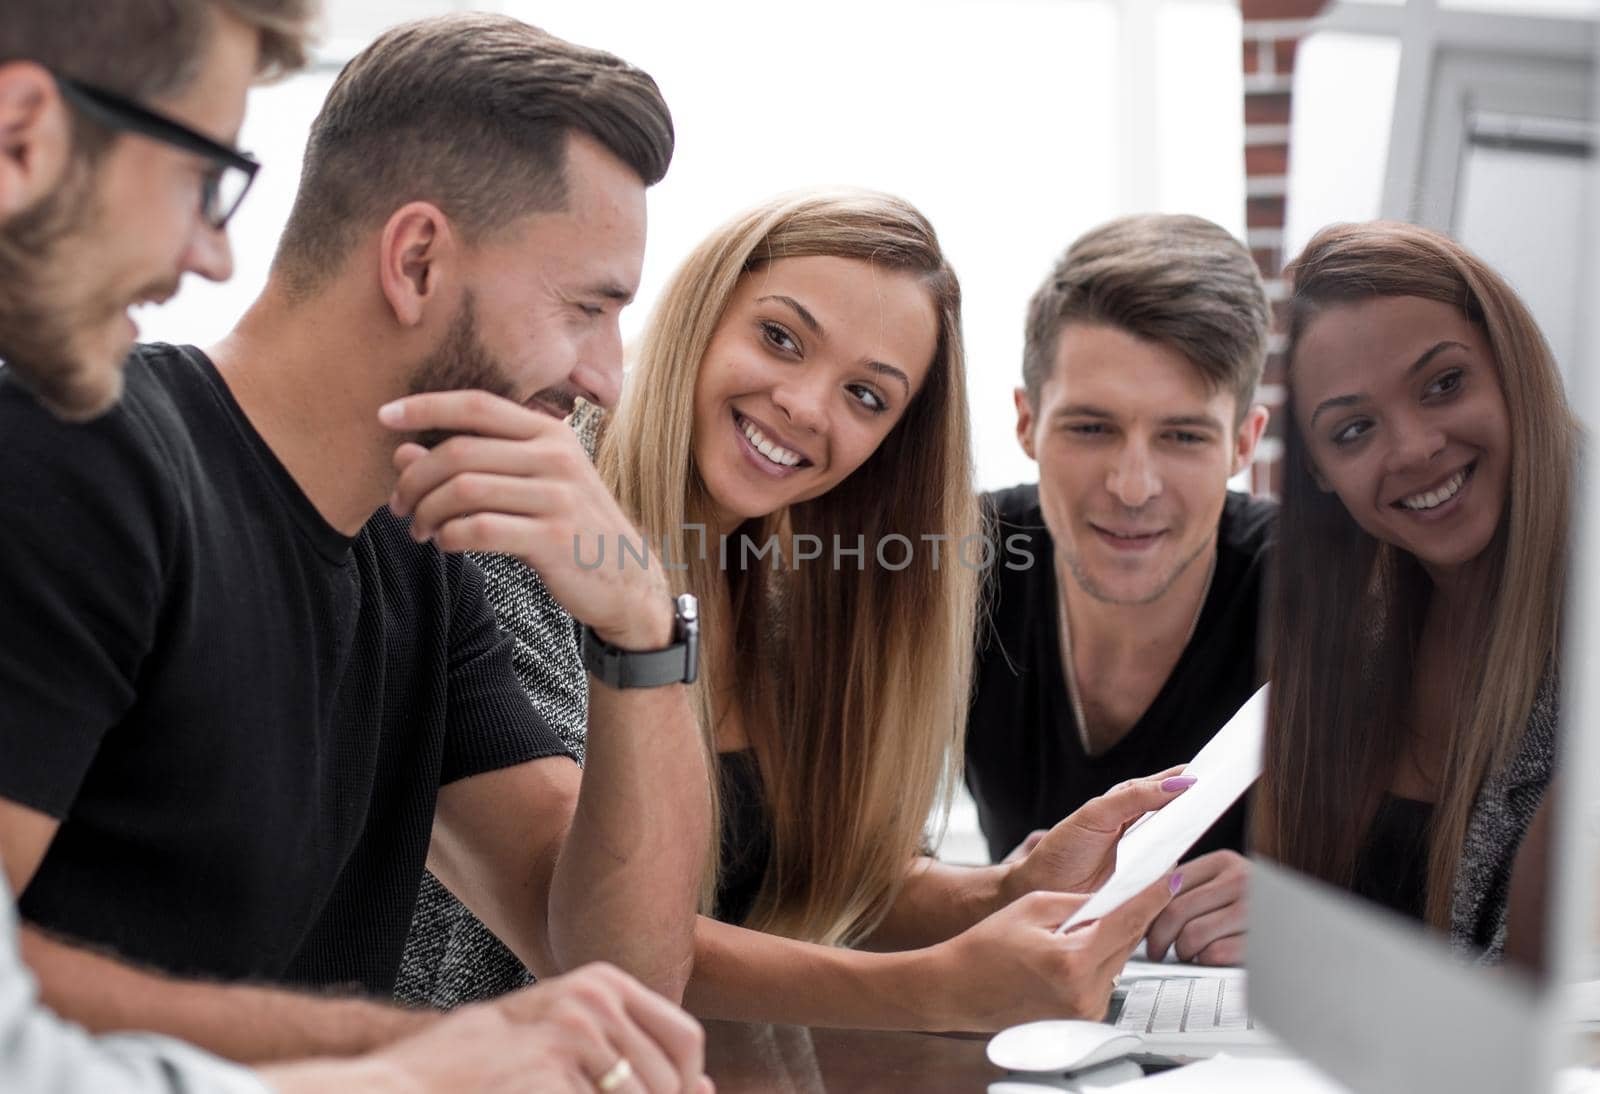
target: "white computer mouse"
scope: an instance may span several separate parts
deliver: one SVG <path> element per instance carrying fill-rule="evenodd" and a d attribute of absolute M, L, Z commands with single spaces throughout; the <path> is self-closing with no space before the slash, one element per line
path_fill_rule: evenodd
<path fill-rule="evenodd" d="M 1010 1071 L 1046 1073 L 1079 1071 L 1139 1051 L 1144 1044 L 1140 1036 L 1100 1022 L 1076 1020 L 1042 1020 L 1014 1026 L 997 1033 L 988 1043 L 987 1054 L 991 1062 Z"/>

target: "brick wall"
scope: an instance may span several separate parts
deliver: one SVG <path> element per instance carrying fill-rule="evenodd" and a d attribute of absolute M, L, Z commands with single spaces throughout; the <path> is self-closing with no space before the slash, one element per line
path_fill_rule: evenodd
<path fill-rule="evenodd" d="M 1243 23 L 1242 55 L 1244 92 L 1246 193 L 1246 241 L 1267 284 L 1269 299 L 1273 302 L 1274 326 L 1261 393 L 1262 401 L 1272 410 L 1273 420 L 1258 452 L 1251 485 L 1256 493 L 1275 493 L 1275 469 L 1281 453 L 1281 412 L 1283 400 L 1282 314 L 1288 291 L 1281 274 L 1287 257 L 1283 252 L 1286 204 L 1292 77 L 1297 46 L 1313 17 L 1324 7 L 1326 0 L 1240 0 Z"/>

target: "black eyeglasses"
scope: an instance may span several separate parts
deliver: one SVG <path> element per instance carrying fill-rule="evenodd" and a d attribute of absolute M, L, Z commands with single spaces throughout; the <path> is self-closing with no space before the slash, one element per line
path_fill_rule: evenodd
<path fill-rule="evenodd" d="M 214 229 L 223 230 L 249 189 L 260 166 L 257 160 L 125 97 L 59 74 L 53 74 L 64 99 L 89 118 L 111 129 L 143 135 L 204 158 L 212 164 L 202 180 L 200 216 Z"/>

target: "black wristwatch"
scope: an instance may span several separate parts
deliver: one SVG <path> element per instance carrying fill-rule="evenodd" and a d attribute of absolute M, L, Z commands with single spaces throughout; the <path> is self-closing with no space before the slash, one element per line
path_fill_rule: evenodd
<path fill-rule="evenodd" d="M 651 651 L 635 651 L 625 650 L 605 642 L 586 623 L 582 629 L 582 658 L 586 670 L 602 683 L 617 689 L 641 688 L 694 683 L 698 675 L 699 649 L 699 621 L 697 599 L 688 593 L 676 597 L 673 643 L 663 649 Z"/>

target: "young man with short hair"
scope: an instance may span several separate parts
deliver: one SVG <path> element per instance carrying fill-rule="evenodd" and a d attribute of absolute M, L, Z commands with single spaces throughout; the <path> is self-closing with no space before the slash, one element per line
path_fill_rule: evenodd
<path fill-rule="evenodd" d="M 705 769 L 682 686 L 596 685 L 585 781 L 522 696 L 474 568 L 440 550 L 511 535 L 618 663 L 649 659 L 652 680 L 693 675 L 693 613 L 675 612 L 655 569 L 621 583 L 580 570 L 571 554 L 571 528 L 632 535 L 558 415 L 577 393 L 607 403 L 620 379 L 617 313 L 638 285 L 646 186 L 666 171 L 671 122 L 651 80 L 623 63 L 501 17 L 458 15 L 389 32 L 341 75 L 313 137 L 300 207 L 265 295 L 213 357 L 190 348 L 140 348 L 120 406 L 72 428 L 44 408 L 84 418 L 115 400 L 129 304 L 170 292 L 184 269 L 226 276 L 225 213 L 208 151 L 234 138 L 256 52 L 224 31 L 189 84 L 143 104 L 62 82 L 80 114 L 139 136 L 110 140 L 35 280 L 8 281 L 0 394 L 0 601 L 7 605 L 0 686 L 0 850 L 30 926 L 26 948 L 50 1002 L 92 1028 L 157 1028 L 246 1061 L 360 1053 L 433 1025 L 435 1014 L 257 985 L 360 985 L 386 995 L 425 858 L 537 968 L 550 974 L 605 955 L 672 995 L 686 980 L 706 821 Z M 543 1088 L 679 1090 L 702 1086 L 700 1032 L 690 1018 L 615 969 L 592 968 L 519 992 L 473 1020 L 481 1055 L 457 1063 L 461 1085 L 493 1078 L 485 1024 L 527 1023 L 515 1036 L 547 1061 Z M 460 492 L 472 511 L 420 544 L 382 503 L 422 481 L 432 513 Z M 182 204 L 187 232 L 79 238 L 183 180 L 149 218 Z M 15 124 L 0 197 L 67 129 Z M 20 199 L 14 256 L 59 223 Z M 82 288 L 81 317 L 48 329 L 48 292 Z M 450 1050 L 437 1035 L 414 1063 L 436 1074 Z M 47 105 L 60 78 L 34 62 L 25 67 Z M 404 438 L 460 434 L 427 450 Z"/>
<path fill-rule="evenodd" d="M 1265 356 L 1269 314 L 1261 279 L 1247 250 L 1217 225 L 1193 216 L 1147 215 L 1123 218 L 1090 231 L 1070 247 L 1031 300 L 1027 322 L 1022 385 L 1015 393 L 1018 441 L 1040 467 L 1040 482 L 988 495 L 997 540 L 1031 555 L 1031 565 L 998 563 L 989 574 L 989 627 L 980 650 L 968 729 L 967 776 L 992 853 L 997 859 L 1116 783 L 1187 762 L 1262 682 L 1256 655 L 1256 627 L 1274 506 L 1227 490 L 1228 478 L 1249 466 L 1268 415 L 1253 399 Z M 1174 942 L 1183 959 L 1229 964 L 1241 958 L 1245 829 L 1241 804 L 1207 834 L 1182 869 L 1183 890 L 1149 931 L 1152 952 Z"/>

